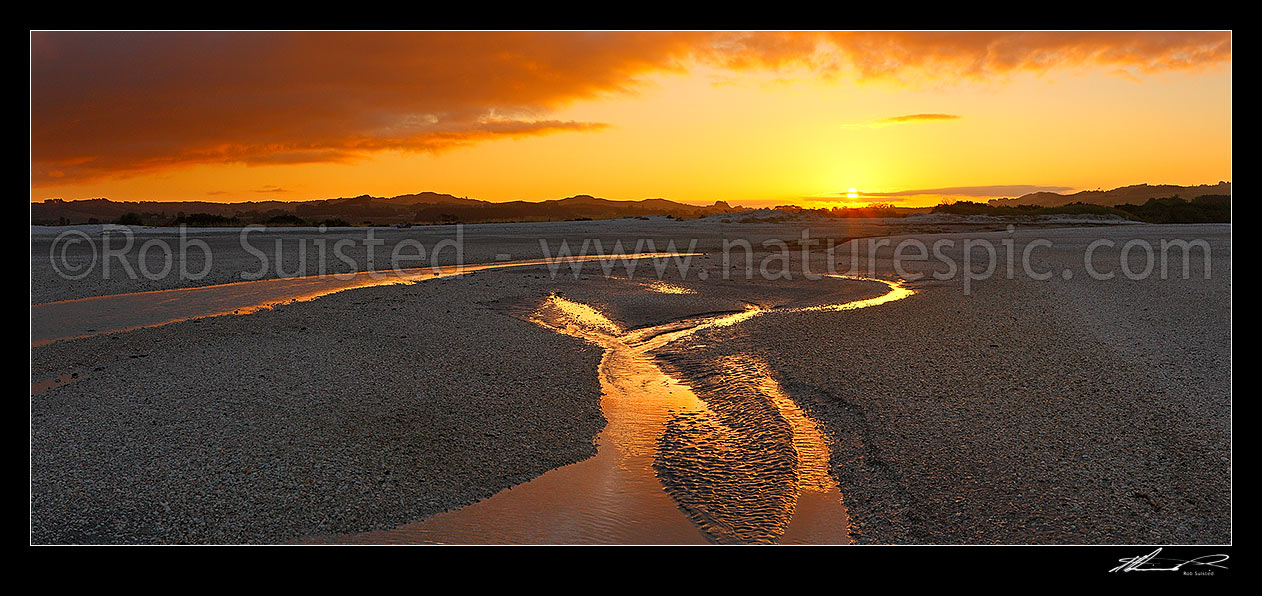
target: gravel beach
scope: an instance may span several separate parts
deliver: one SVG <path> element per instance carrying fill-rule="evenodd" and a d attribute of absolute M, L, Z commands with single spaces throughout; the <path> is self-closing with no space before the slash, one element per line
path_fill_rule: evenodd
<path fill-rule="evenodd" d="M 919 294 L 881 307 L 836 313 L 772 313 L 675 347 L 696 359 L 714 359 L 733 354 L 753 354 L 765 360 L 784 389 L 827 428 L 833 439 L 832 465 L 850 514 L 853 540 L 860 543 L 957 544 L 1040 544 L 1231 543 L 1230 226 L 1147 226 L 1134 228 L 1021 232 L 1011 236 L 1018 251 L 1033 239 L 1052 238 L 1055 246 L 1037 251 L 1039 272 L 1051 268 L 1059 273 L 1047 281 L 993 278 L 976 284 L 966 296 L 959 281 L 928 280 L 912 284 Z M 1114 240 L 1119 248 L 1130 240 L 1206 239 L 1212 248 L 1212 279 L 1202 279 L 1201 259 L 1192 259 L 1191 279 L 1091 279 L 1083 272 L 1084 247 L 1099 238 Z M 1096 254 L 1097 271 L 1119 270 L 1118 250 Z M 927 243 L 954 236 L 918 236 Z M 877 269 L 890 267 L 883 253 Z M 1063 267 L 1078 273 L 1064 280 Z M 997 245 L 1006 235 L 991 235 Z"/>
<path fill-rule="evenodd" d="M 486 271 L 465 277 L 353 290 L 246 315 L 218 317 L 32 347 L 32 382 L 70 374 L 68 383 L 31 397 L 31 530 L 34 543 L 275 543 L 393 527 L 465 505 L 595 453 L 593 439 L 602 427 L 598 347 L 530 323 L 524 316 L 553 292 L 596 307 L 628 329 L 709 313 L 831 303 L 881 294 L 879 284 L 824 280 L 723 279 L 724 264 L 714 252 L 696 260 L 688 278 L 669 270 L 664 280 L 691 293 L 653 292 L 651 266 L 607 280 L 593 263 L 552 280 L 546 267 Z M 1230 226 L 1023 227 L 1010 234 L 998 222 L 810 223 L 811 238 L 912 237 L 925 241 L 967 237 L 1014 241 L 1018 252 L 1035 238 L 1053 241 L 1034 252 L 1035 269 L 1057 272 L 1048 281 L 998 276 L 983 280 L 912 281 L 917 295 L 879 307 L 839 312 L 776 312 L 691 336 L 670 347 L 700 363 L 741 356 L 755 357 L 830 438 L 831 467 L 848 507 L 852 540 L 861 543 L 1226 543 L 1231 541 Z M 624 238 L 655 236 L 712 251 L 726 237 L 795 240 L 806 223 L 723 224 L 706 233 L 696 222 L 619 221 L 465 227 L 466 262 L 539 257 L 539 239 Z M 1188 279 L 1091 279 L 1082 268 L 1085 247 L 1101 237 L 1115 244 L 1094 254 L 1101 270 L 1117 269 L 1118 249 L 1129 240 L 1205 239 L 1212 248 L 1212 277 L 1203 280 L 1197 256 Z M 228 249 L 238 236 L 225 233 L 212 276 L 193 282 L 114 279 L 80 283 L 59 279 L 49 265 L 47 235 L 32 240 L 32 304 L 95 295 L 229 282 L 248 257 Z M 864 275 L 897 279 L 887 246 Z M 812 270 L 822 270 L 823 250 L 809 254 Z M 451 230 L 427 229 L 426 247 Z M 910 264 L 902 272 L 931 272 L 932 263 Z"/>
<path fill-rule="evenodd" d="M 569 274 L 552 280 L 546 267 L 492 271 L 461 277 L 348 291 L 242 316 L 213 317 L 123 333 L 64 341 L 32 348 L 32 380 L 77 374 L 70 383 L 31 397 L 33 543 L 275 543 L 393 527 L 470 503 L 595 453 L 594 438 L 604 424 L 599 402 L 599 348 L 526 321 L 525 316 L 553 291 L 601 301 L 623 325 L 632 326 L 745 307 L 744 296 L 775 295 L 775 283 L 755 281 L 707 296 L 646 293 L 643 279 L 602 278 L 600 268 L 588 263 L 576 279 Z"/>

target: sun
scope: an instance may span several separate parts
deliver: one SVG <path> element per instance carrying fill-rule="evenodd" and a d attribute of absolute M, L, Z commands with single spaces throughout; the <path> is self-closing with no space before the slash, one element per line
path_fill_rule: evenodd
<path fill-rule="evenodd" d="M 850 187 L 846 195 L 848 199 L 849 198 L 853 199 L 858 198 L 858 192 L 856 188 Z"/>

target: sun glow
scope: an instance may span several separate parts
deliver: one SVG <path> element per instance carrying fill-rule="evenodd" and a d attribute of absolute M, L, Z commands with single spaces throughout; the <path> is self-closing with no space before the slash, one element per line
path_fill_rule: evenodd
<path fill-rule="evenodd" d="M 741 206 L 816 205 L 815 197 L 855 204 L 875 200 L 916 208 L 936 204 L 936 195 L 888 196 L 904 190 L 1003 185 L 1050 185 L 1080 189 L 1147 183 L 1198 184 L 1231 179 L 1231 69 L 1229 33 L 1138 32 L 1101 34 L 949 33 L 872 33 L 867 36 L 830 36 L 828 42 L 777 34 L 547 33 L 520 35 L 500 32 L 357 34 L 325 32 L 266 33 L 275 42 L 236 47 L 229 36 L 194 33 L 147 35 L 128 33 L 36 32 L 32 58 L 31 202 L 48 198 L 228 202 L 404 195 L 428 190 L 490 201 L 537 201 L 586 194 L 612 199 L 662 198 L 700 205 L 720 200 Z M 164 68 L 187 76 L 134 77 L 127 74 Z M 118 61 L 98 53 L 102 38 L 119 47 Z M 886 59 L 871 63 L 867 48 L 890 46 Z M 201 57 L 207 46 L 226 50 L 213 61 Z M 993 56 L 990 47 L 1011 47 L 1015 53 Z M 852 64 L 877 70 L 850 74 Z M 87 63 L 101 72 L 84 76 Z"/>

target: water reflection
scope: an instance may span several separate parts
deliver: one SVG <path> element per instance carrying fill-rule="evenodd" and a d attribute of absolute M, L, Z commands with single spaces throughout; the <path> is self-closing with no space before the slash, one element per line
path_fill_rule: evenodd
<path fill-rule="evenodd" d="M 697 294 L 696 290 L 658 280 L 650 283 L 644 284 L 644 288 L 649 291 L 657 293 L 670 294 Z"/>
<path fill-rule="evenodd" d="M 534 322 L 605 348 L 599 370 L 602 409 L 608 423 L 597 438 L 597 456 L 559 468 L 472 505 L 389 530 L 338 537 L 333 542 L 370 543 L 687 544 L 709 542 L 762 542 L 832 544 L 848 542 L 848 519 L 837 484 L 828 471 L 829 451 L 827 436 L 778 385 L 760 361 L 741 355 L 714 364 L 713 382 L 685 384 L 663 371 L 652 355 L 673 342 L 706 329 L 728 327 L 768 312 L 809 312 L 853 310 L 901 299 L 915 293 L 896 281 L 850 278 L 887 284 L 889 292 L 876 298 L 813 307 L 774 309 L 751 306 L 742 312 L 683 320 L 628 332 L 594 307 L 553 294 L 530 316 Z"/>
<path fill-rule="evenodd" d="M 266 279 L 192 288 L 183 288 L 101 296 L 32 305 L 31 311 L 32 346 L 36 346 L 62 340 L 163 325 L 192 319 L 228 315 L 243 315 L 282 304 L 312 300 L 333 293 L 360 288 L 420 281 L 469 274 L 486 270 L 568 263 L 626 259 L 652 259 L 694 255 L 699 253 L 639 253 L 627 255 L 589 255 L 499 262 L 437 268 L 427 267 L 389 271 L 372 271 L 352 274 Z"/>
<path fill-rule="evenodd" d="M 30 394 L 33 396 L 38 395 L 57 388 L 63 387 L 82 378 L 81 373 L 65 373 L 54 377 L 32 381 Z"/>
<path fill-rule="evenodd" d="M 548 472 L 528 482 L 509 488 L 473 505 L 390 530 L 335 538 L 333 542 L 358 543 L 560 544 L 705 544 L 705 536 L 692 524 L 666 493 L 651 468 L 656 444 L 666 419 L 673 412 L 704 412 L 705 406 L 688 388 L 663 373 L 646 353 L 654 343 L 633 341 L 651 331 L 645 329 L 625 335 L 621 327 L 590 306 L 554 295 L 544 302 L 531 316 L 536 323 L 606 348 L 598 369 L 602 389 L 601 404 L 607 424 L 597 438 L 597 456 Z"/>
<path fill-rule="evenodd" d="M 843 303 L 810 307 L 794 309 L 800 312 L 831 311 L 843 311 L 871 307 L 903 299 L 913 295 L 915 291 L 906 287 L 904 282 L 856 276 L 824 274 L 828 277 L 857 281 L 865 281 L 885 284 L 890 289 L 886 294 L 869 299 L 852 301 Z"/>

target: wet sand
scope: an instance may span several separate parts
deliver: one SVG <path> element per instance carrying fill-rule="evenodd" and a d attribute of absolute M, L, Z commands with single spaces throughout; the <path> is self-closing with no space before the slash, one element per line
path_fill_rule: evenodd
<path fill-rule="evenodd" d="M 694 294 L 648 291 L 639 279 L 599 280 L 597 267 L 554 280 L 543 269 L 493 272 L 416 284 L 359 289 L 251 314 L 180 322 L 161 327 L 59 342 L 32 349 L 32 382 L 79 372 L 79 378 L 32 396 L 32 540 L 36 542 L 281 542 L 396 528 L 465 506 L 592 456 L 605 419 L 600 410 L 599 347 L 531 323 L 528 315 L 554 292 L 598 308 L 626 330 L 746 307 L 805 307 L 879 295 L 859 284 L 839 288 L 835 280 L 722 280 L 714 258 L 702 262 L 712 277 L 665 280 Z M 1038 253 L 1040 266 L 1072 266 L 1089 239 L 1205 237 L 1214 245 L 1213 278 L 1184 280 L 996 279 L 976 283 L 967 297 L 955 281 L 910 283 L 918 295 L 876 308 L 833 312 L 788 309 L 671 345 L 688 358 L 665 363 L 682 381 L 725 358 L 748 357 L 819 429 L 830 445 L 829 468 L 847 505 L 850 539 L 862 543 L 1218 543 L 1230 541 L 1230 226 L 1131 226 L 1017 232 L 1018 244 L 1035 237 L 1053 238 L 1058 248 Z M 781 539 L 794 542 L 822 524 L 790 526 Z M 799 228 L 787 226 L 766 233 L 793 239 Z M 875 276 L 896 277 L 883 256 Z M 71 285 L 34 294 L 73 296 Z M 815 511 L 803 497 L 797 515 Z"/>

